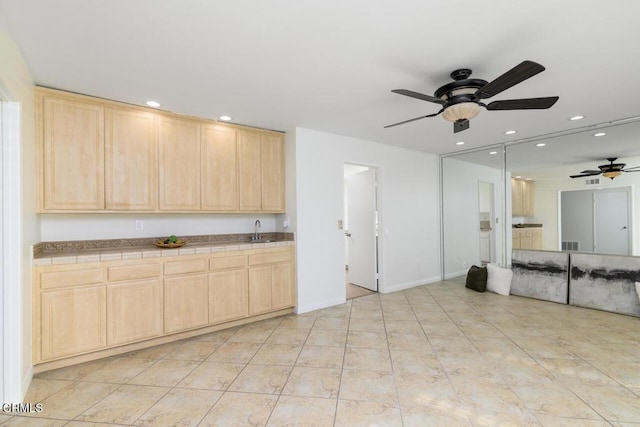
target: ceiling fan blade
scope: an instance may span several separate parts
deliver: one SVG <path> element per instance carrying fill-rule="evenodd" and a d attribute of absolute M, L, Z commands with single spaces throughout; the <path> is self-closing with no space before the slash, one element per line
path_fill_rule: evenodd
<path fill-rule="evenodd" d="M 400 125 L 418 120 L 431 117 L 434 117 L 438 115 L 444 111 L 444 109 L 441 109 L 440 111 L 434 114 L 427 115 L 411 119 L 396 123 L 390 125 L 384 126 L 384 128 L 388 128 Z"/>
<path fill-rule="evenodd" d="M 507 100 L 495 101 L 490 103 L 486 106 L 487 110 L 516 110 L 539 109 L 547 109 L 554 105 L 558 101 L 559 97 L 555 96 L 556 97 L 533 98 L 523 99 Z"/>
<path fill-rule="evenodd" d="M 578 178 L 592 176 L 599 175 L 603 172 L 597 171 L 593 171 L 593 173 L 586 173 L 575 175 L 571 175 L 570 178 Z"/>
<path fill-rule="evenodd" d="M 600 173 L 603 171 L 599 170 L 584 170 L 579 173 L 584 174 L 595 174 Z"/>
<path fill-rule="evenodd" d="M 545 70 L 545 67 L 535 62 L 526 60 L 482 87 L 475 94 L 477 99 L 484 99 L 492 97 L 517 84 Z"/>
<path fill-rule="evenodd" d="M 458 119 L 460 120 L 456 120 L 453 124 L 454 129 L 453 132 L 456 133 L 463 131 L 469 128 L 469 120 L 465 119 Z"/>
<path fill-rule="evenodd" d="M 634 166 L 636 167 L 632 167 L 624 169 L 624 171 L 633 171 L 637 169 L 640 170 L 640 166 Z"/>
<path fill-rule="evenodd" d="M 621 171 L 623 172 L 640 172 L 640 169 L 625 169 L 623 170 Z"/>
<path fill-rule="evenodd" d="M 439 104 L 443 105 L 447 102 L 439 98 L 432 96 L 404 89 L 396 89 L 391 91 L 391 92 L 403 95 L 422 100 Z"/>

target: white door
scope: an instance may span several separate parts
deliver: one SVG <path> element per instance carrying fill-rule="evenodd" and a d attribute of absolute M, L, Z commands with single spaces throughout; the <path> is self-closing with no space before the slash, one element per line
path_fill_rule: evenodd
<path fill-rule="evenodd" d="M 604 254 L 631 255 L 630 246 L 629 198 L 630 192 L 626 189 L 599 191 L 594 194 L 594 208 L 595 212 L 594 237 L 594 252 Z"/>
<path fill-rule="evenodd" d="M 377 292 L 377 258 L 376 225 L 376 169 L 368 169 L 368 170 L 346 176 L 347 205 L 347 244 L 349 272 L 349 283 Z"/>

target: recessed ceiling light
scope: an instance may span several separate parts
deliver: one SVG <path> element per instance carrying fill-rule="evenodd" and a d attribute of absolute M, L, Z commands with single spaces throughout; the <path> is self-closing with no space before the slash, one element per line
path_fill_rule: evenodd
<path fill-rule="evenodd" d="M 532 180 L 532 178 L 528 177 L 526 178 L 524 179 L 526 180 Z"/>
<path fill-rule="evenodd" d="M 161 104 L 155 101 L 147 101 L 146 104 L 147 105 L 150 107 L 156 108 L 160 107 Z"/>
<path fill-rule="evenodd" d="M 456 145 L 461 146 L 459 145 L 463 145 L 466 143 L 463 141 L 458 141 L 460 142 L 456 142 Z"/>
<path fill-rule="evenodd" d="M 546 143 L 539 143 L 535 145 L 538 147 L 542 147 L 546 146 Z"/>
<path fill-rule="evenodd" d="M 516 176 L 514 177 L 518 179 L 522 178 L 520 175 L 518 175 Z"/>
<path fill-rule="evenodd" d="M 604 132 L 597 132 L 599 133 L 595 133 L 594 136 L 598 137 L 606 135 L 606 133 Z"/>
<path fill-rule="evenodd" d="M 229 121 L 233 119 L 229 116 L 227 115 L 223 115 L 218 118 L 223 121 Z"/>
<path fill-rule="evenodd" d="M 517 131 L 515 130 L 509 130 L 504 133 L 507 135 L 511 135 L 517 133 Z"/>
<path fill-rule="evenodd" d="M 584 118 L 584 116 L 580 115 L 575 115 L 577 116 L 570 117 L 569 120 L 573 121 L 580 120 Z"/>
<path fill-rule="evenodd" d="M 494 155 L 497 154 L 497 151 L 493 151 L 489 152 L 490 155 Z"/>

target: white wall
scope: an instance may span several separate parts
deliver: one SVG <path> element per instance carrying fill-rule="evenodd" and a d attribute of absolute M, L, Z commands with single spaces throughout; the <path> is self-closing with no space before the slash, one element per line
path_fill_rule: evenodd
<path fill-rule="evenodd" d="M 494 183 L 494 193 L 493 197 L 496 202 L 496 209 L 494 214 L 499 220 L 498 225 L 492 220 L 492 227 L 495 231 L 496 260 L 500 262 L 503 256 L 502 247 L 504 222 L 501 205 L 502 195 L 502 185 L 501 170 L 475 164 L 449 157 L 444 159 L 443 170 L 444 259 L 445 265 L 445 279 L 465 274 L 472 264 L 480 265 L 479 218 L 479 182 Z"/>
<path fill-rule="evenodd" d="M 41 236 L 43 241 L 80 240 L 129 238 L 157 237 L 176 235 L 182 237 L 193 235 L 253 233 L 256 219 L 260 219 L 262 226 L 261 233 L 276 231 L 276 214 L 270 214 L 41 214 Z M 144 229 L 140 231 L 135 230 L 135 224 L 136 220 L 142 220 Z"/>
<path fill-rule="evenodd" d="M 13 224 L 19 227 L 18 238 L 6 243 L 17 255 L 19 265 L 10 267 L 16 268 L 15 280 L 4 283 L 4 295 L 11 300 L 4 302 L 12 305 L 12 309 L 15 316 L 2 324 L 3 331 L 6 336 L 16 337 L 16 341 L 9 346 L 11 368 L 3 373 L 5 381 L 4 401 L 18 401 L 22 399 L 30 382 L 32 374 L 31 349 L 31 246 L 39 241 L 38 219 L 35 213 L 35 140 L 33 80 L 17 46 L 4 32 L 0 32 L 0 87 L 6 100 L 20 104 L 20 119 L 19 142 L 15 149 L 19 151 L 20 164 L 11 166 L 20 173 L 8 183 L 22 198 L 19 208 L 18 219 L 21 224 Z"/>
<path fill-rule="evenodd" d="M 338 228 L 338 221 L 343 219 L 344 163 L 353 163 L 380 167 L 380 221 L 382 231 L 380 241 L 380 261 L 381 269 L 380 292 L 389 292 L 440 280 L 439 215 L 438 198 L 439 184 L 438 157 L 430 154 L 297 127 L 295 133 L 295 150 L 289 150 L 289 154 L 295 151 L 296 193 L 295 213 L 297 224 L 297 249 L 298 313 L 343 303 L 345 299 L 345 248 L 344 231 Z"/>

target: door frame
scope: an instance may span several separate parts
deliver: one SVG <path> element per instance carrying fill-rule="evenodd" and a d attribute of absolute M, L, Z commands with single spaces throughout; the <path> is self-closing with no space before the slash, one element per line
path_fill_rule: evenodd
<path fill-rule="evenodd" d="M 382 222 L 382 204 L 381 189 L 383 173 L 383 168 L 381 165 L 369 164 L 360 162 L 344 161 L 342 171 L 344 180 L 344 168 L 346 165 L 366 167 L 375 171 L 374 189 L 377 224 L 375 240 L 376 244 L 375 259 L 377 275 L 376 282 L 377 292 L 382 293 L 384 289 L 382 253 L 383 255 Z M 343 195 L 342 199 L 345 204 L 347 195 L 345 185 L 343 185 Z M 347 259 L 348 252 L 346 240 L 344 246 L 345 254 L 344 259 Z M 343 215 L 346 210 L 346 206 L 343 206 Z M 346 281 L 344 284 L 346 293 Z"/>
<path fill-rule="evenodd" d="M 490 193 L 490 213 L 489 211 L 490 218 L 489 245 L 490 243 L 489 258 L 489 262 L 494 263 L 497 261 L 496 240 L 496 210 L 495 183 L 490 181 L 483 181 L 479 179 L 478 182 L 478 225 L 479 227 L 480 203 L 480 189 L 482 184 L 489 185 L 491 190 Z M 481 258 L 479 261 L 482 262 Z"/>
<path fill-rule="evenodd" d="M 2 274 L 0 274 L 0 313 L 2 317 L 0 359 L 2 371 L 0 375 L 0 396 L 3 402 L 10 403 L 21 402 L 23 395 L 22 363 L 21 359 L 23 351 L 22 330 L 28 326 L 23 323 L 22 278 L 22 258 L 21 175 L 21 151 L 20 146 L 21 134 L 20 130 L 21 116 L 20 103 L 10 102 L 6 91 L 0 85 L 0 115 L 0 150 L 1 154 L 0 163 L 0 202 L 1 206 L 0 221 L 0 255 L 2 266 Z"/>

